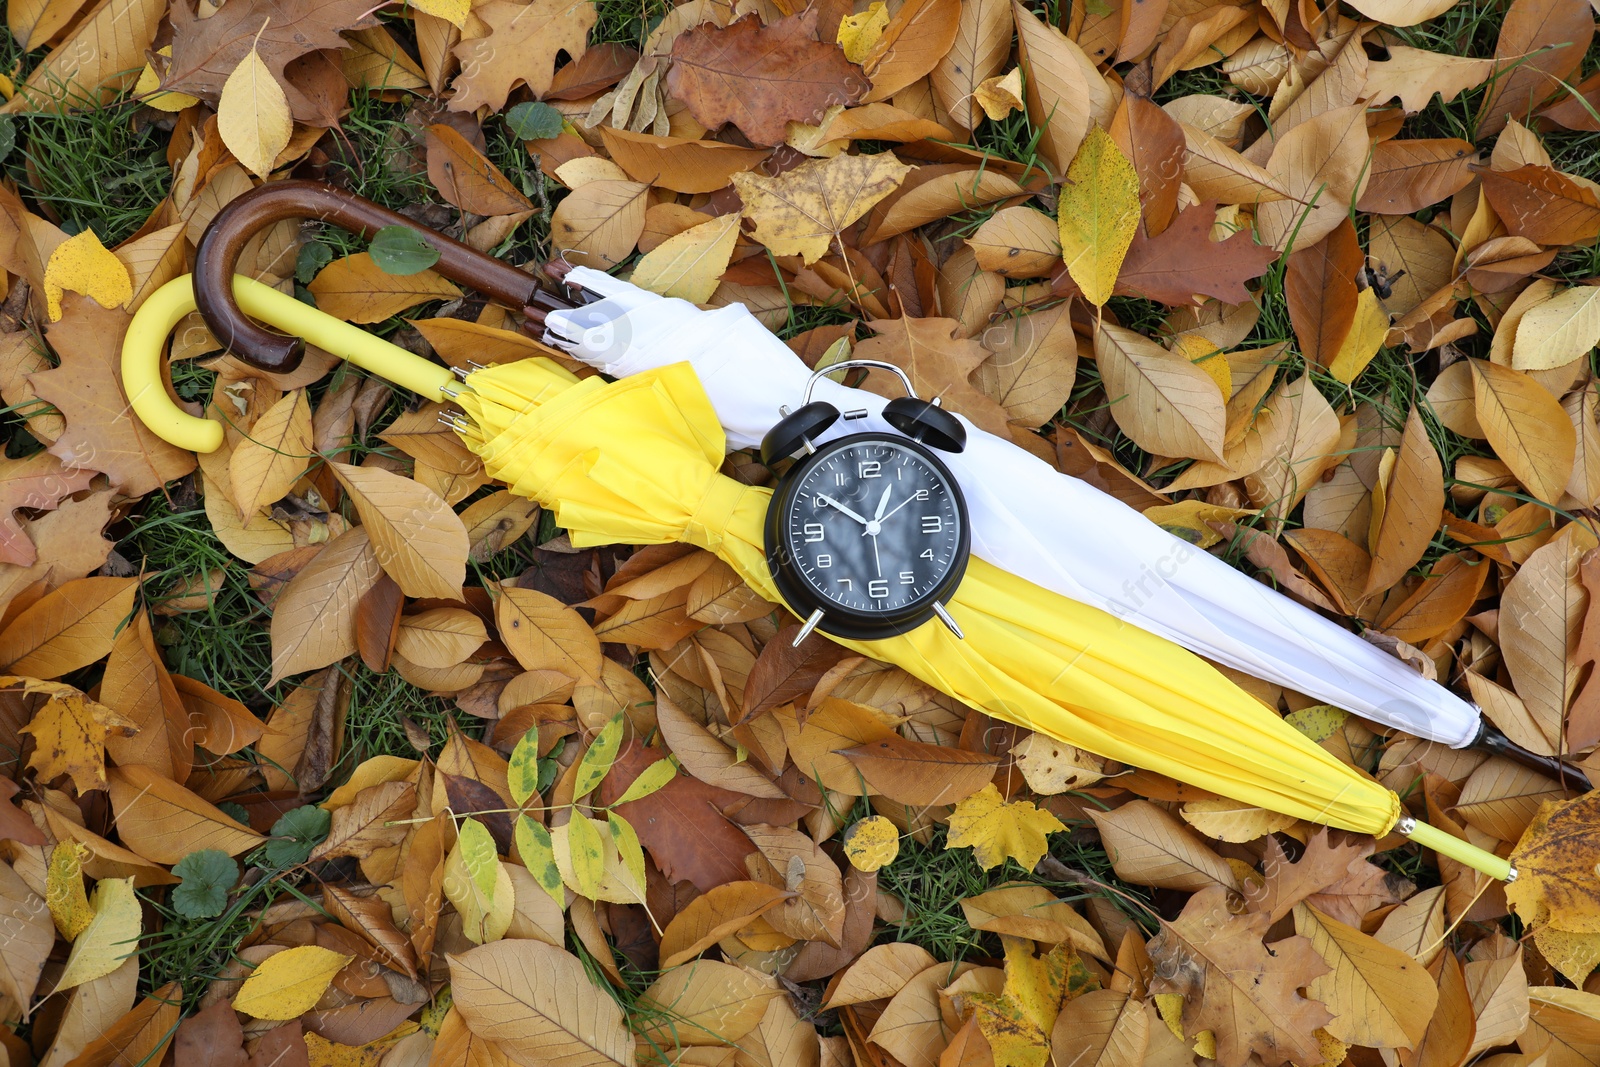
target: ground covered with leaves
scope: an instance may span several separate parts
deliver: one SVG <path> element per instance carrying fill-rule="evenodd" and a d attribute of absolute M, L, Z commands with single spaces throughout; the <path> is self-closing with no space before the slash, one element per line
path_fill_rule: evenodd
<path fill-rule="evenodd" d="M 1465 692 L 1519 745 L 1600 765 L 1600 600 L 1599 497 L 1600 51 L 1584 0 L 1090 0 L 1086 3 L 522 0 L 12 0 L 0 49 L 0 428 L 0 1059 L 14 1067 L 473 1067 L 663 1063 L 718 1067 L 1174 1067 L 1191 1064 L 1567 1067 L 1600 1063 L 1600 905 L 1596 802 L 1502 758 L 1434 746 L 1248 677 L 1237 681 L 1436 826 L 1523 865 L 1509 889 L 1403 840 L 1330 833 L 993 721 L 893 668 L 809 639 L 709 553 L 684 546 L 577 550 L 539 507 L 494 484 L 430 405 L 313 350 L 298 371 L 267 375 L 227 357 L 198 317 L 179 326 L 169 353 L 176 396 L 226 422 L 224 447 L 200 457 L 161 442 L 130 416 L 117 362 L 130 316 L 156 288 L 193 268 L 195 243 L 221 207 L 264 180 L 322 178 L 527 269 L 557 255 L 709 307 L 743 302 L 812 366 L 852 353 L 899 364 L 926 393 Z M 363 241 L 321 222 L 285 221 L 246 244 L 239 270 L 450 365 L 550 356 L 518 309 L 489 305 L 430 270 L 438 253 L 402 227 Z M 745 453 L 727 467 L 747 481 L 770 477 Z"/>

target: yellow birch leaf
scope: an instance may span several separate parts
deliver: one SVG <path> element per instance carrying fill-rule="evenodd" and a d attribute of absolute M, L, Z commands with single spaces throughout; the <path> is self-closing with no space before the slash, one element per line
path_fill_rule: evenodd
<path fill-rule="evenodd" d="M 469 13 L 472 7 L 471 0 L 409 0 L 409 6 L 413 9 L 442 19 L 459 28 L 464 28 Z"/>
<path fill-rule="evenodd" d="M 225 81 L 218 103 L 218 129 L 224 144 L 244 166 L 263 179 L 269 175 L 278 156 L 288 146 L 293 130 L 293 120 L 285 92 L 253 46 Z"/>
<path fill-rule="evenodd" d="M 198 98 L 179 92 L 161 91 L 159 87 L 161 79 L 148 61 L 140 74 L 134 89 L 134 96 L 144 104 L 166 112 L 179 112 L 200 102 Z M 171 59 L 172 46 L 169 44 L 157 50 L 157 54 Z"/>
<path fill-rule="evenodd" d="M 94 911 L 89 902 L 84 886 L 82 863 L 89 854 L 89 848 L 75 841 L 59 841 L 52 851 L 48 870 L 46 900 L 53 920 L 62 937 L 70 942 L 76 939 L 92 922 Z"/>
<path fill-rule="evenodd" d="M 282 499 L 293 487 L 307 468 L 313 448 L 311 410 L 303 389 L 297 389 L 281 398 L 258 417 L 246 436 L 234 449 L 229 461 L 229 492 L 244 522 L 249 523 L 262 507 Z"/>
<path fill-rule="evenodd" d="M 846 856 L 853 867 L 864 872 L 874 872 L 894 861 L 899 851 L 899 831 L 891 821 L 882 816 L 873 816 L 857 821 L 845 830 L 841 839 Z"/>
<path fill-rule="evenodd" d="M 138 952 L 137 940 L 141 930 L 141 907 L 133 891 L 133 877 L 120 879 L 102 879 L 97 884 L 89 902 L 95 916 L 75 940 L 63 972 L 55 987 L 57 993 L 100 978 L 117 969 L 127 957 Z"/>
<path fill-rule="evenodd" d="M 1058 202 L 1058 217 L 1063 255 L 1070 275 L 1090 303 L 1102 307 L 1111 296 L 1122 264 L 1140 219 L 1139 178 L 1133 167 L 1106 131 L 1095 125 L 1084 140 L 1067 171 L 1067 178 Z"/>
<path fill-rule="evenodd" d="M 61 300 L 64 290 L 88 295 L 104 308 L 110 309 L 122 306 L 133 298 L 132 281 L 127 268 L 113 253 L 104 247 L 95 232 L 86 229 L 60 243 L 50 254 L 44 274 L 44 285 L 50 322 L 62 319 Z"/>
<path fill-rule="evenodd" d="M 886 3 L 881 0 L 874 0 L 864 12 L 841 17 L 836 39 L 850 63 L 860 64 L 865 60 L 882 35 L 890 20 Z"/>
<path fill-rule="evenodd" d="M 267 958 L 245 980 L 233 1002 L 234 1009 L 258 1019 L 273 1020 L 294 1019 L 310 1010 L 323 995 L 334 976 L 354 957 L 313 945 L 285 949 Z"/>
<path fill-rule="evenodd" d="M 487 631 L 479 615 L 462 608 L 436 608 L 416 615 L 403 617 L 394 649 L 409 662 L 425 667 L 443 669 L 462 663 L 487 640 Z"/>
<path fill-rule="evenodd" d="M 751 170 L 735 173 L 731 179 L 744 204 L 743 215 L 755 223 L 755 237 L 775 255 L 801 255 L 808 266 L 827 253 L 833 239 L 901 185 L 913 168 L 899 162 L 890 152 L 871 155 L 841 155 L 828 159 L 812 160 L 772 178 Z"/>
<path fill-rule="evenodd" d="M 443 891 L 460 915 L 464 934 L 477 945 L 499 940 L 509 927 L 515 910 L 514 889 L 510 876 L 497 854 L 494 841 L 488 830 L 476 819 L 467 819 L 461 824 L 457 840 L 444 865 Z"/>
<path fill-rule="evenodd" d="M 1343 383 L 1350 384 L 1360 375 L 1382 346 L 1389 328 L 1388 316 L 1374 290 L 1370 287 L 1359 293 L 1353 324 L 1328 367 L 1330 374 Z"/>
<path fill-rule="evenodd" d="M 641 258 L 630 279 L 633 284 L 663 296 L 680 298 L 696 304 L 704 303 L 710 299 L 729 263 L 739 232 L 740 215 L 730 213 L 694 226 L 666 240 Z"/>
<path fill-rule="evenodd" d="M 460 600 L 470 542 L 466 529 L 459 516 L 434 492 L 413 480 L 379 468 L 353 466 L 332 461 L 330 467 L 353 501 L 381 567 L 396 581 L 407 596 Z"/>
<path fill-rule="evenodd" d="M 1046 835 L 1066 828 L 1053 814 L 1025 801 L 1004 802 L 993 784 L 989 783 L 981 790 L 958 803 L 950 817 L 946 849 L 971 845 L 978 863 L 986 870 L 1001 864 L 1007 857 L 1013 859 L 1030 871 L 1047 851 Z"/>

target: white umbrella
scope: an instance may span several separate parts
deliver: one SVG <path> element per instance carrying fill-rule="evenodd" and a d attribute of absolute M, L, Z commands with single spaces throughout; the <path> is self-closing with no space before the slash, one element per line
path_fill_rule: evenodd
<path fill-rule="evenodd" d="M 1389 654 L 1163 529 L 1123 503 L 968 422 L 967 450 L 944 458 L 961 485 L 969 506 L 973 554 L 1043 587 L 1109 612 L 1217 662 L 1412 734 L 1460 749 L 1481 739 L 1483 724 L 1476 707 Z M 564 282 L 602 298 L 574 309 L 549 312 L 545 340 L 611 376 L 619 377 L 681 361 L 692 363 L 721 419 L 732 448 L 756 446 L 780 416 L 780 405 L 796 406 L 811 370 L 741 304 L 705 312 L 683 300 L 664 298 L 590 268 L 575 267 Z M 820 440 L 865 430 L 892 431 L 881 415 L 885 398 L 822 379 L 813 398 L 831 402 L 846 414 Z"/>

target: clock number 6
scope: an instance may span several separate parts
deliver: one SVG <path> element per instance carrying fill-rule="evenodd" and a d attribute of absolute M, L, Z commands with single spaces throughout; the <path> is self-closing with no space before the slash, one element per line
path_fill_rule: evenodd
<path fill-rule="evenodd" d="M 886 599 L 889 595 L 889 586 L 887 580 L 883 579 L 868 581 L 868 595 L 875 599 Z"/>

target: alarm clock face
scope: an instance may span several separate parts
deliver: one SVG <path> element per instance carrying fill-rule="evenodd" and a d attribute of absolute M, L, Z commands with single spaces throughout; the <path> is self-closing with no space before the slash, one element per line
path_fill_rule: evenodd
<path fill-rule="evenodd" d="M 804 600 L 827 613 L 822 629 L 848 636 L 852 622 L 857 630 L 877 624 L 890 627 L 882 636 L 908 628 L 894 623 L 919 622 L 931 612 L 933 601 L 948 597 L 964 570 L 969 544 L 964 505 L 946 468 L 923 445 L 889 435 L 863 434 L 834 441 L 800 462 L 785 487 L 772 531 L 781 541 L 781 563 L 791 589 L 796 581 L 804 587 Z"/>

